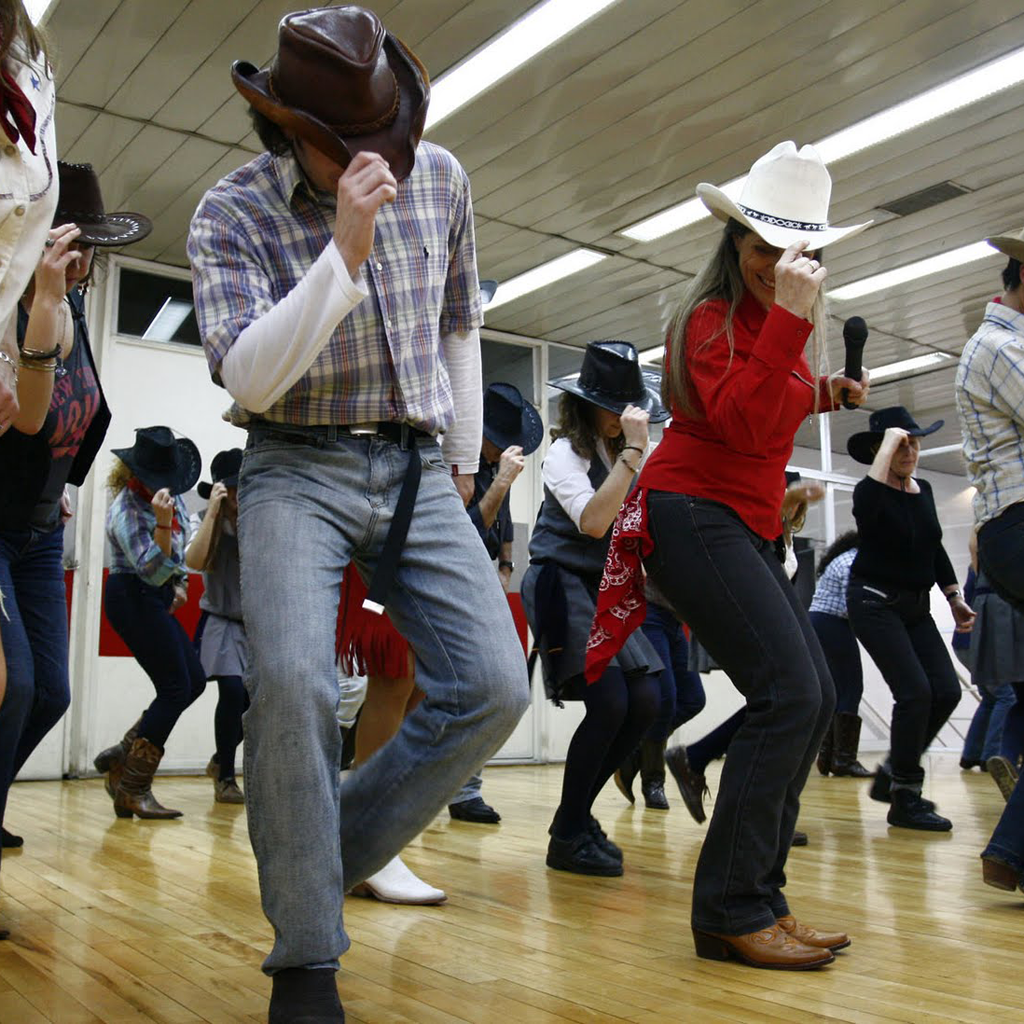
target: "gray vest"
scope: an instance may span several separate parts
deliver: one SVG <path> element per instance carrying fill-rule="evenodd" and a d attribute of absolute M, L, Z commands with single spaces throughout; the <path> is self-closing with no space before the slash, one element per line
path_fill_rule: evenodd
<path fill-rule="evenodd" d="M 216 551 L 212 562 L 203 573 L 204 585 L 204 593 L 200 601 L 200 608 L 212 614 L 240 622 L 242 618 L 240 591 L 240 566 L 237 534 L 222 528 Z"/>
<path fill-rule="evenodd" d="M 602 575 L 611 537 L 611 527 L 602 538 L 593 538 L 580 531 L 551 492 L 546 486 L 543 500 L 529 545 L 531 563 L 551 562 L 582 577 L 596 587 Z M 599 456 L 595 455 L 591 461 L 588 476 L 595 491 L 604 483 L 609 472 Z"/>

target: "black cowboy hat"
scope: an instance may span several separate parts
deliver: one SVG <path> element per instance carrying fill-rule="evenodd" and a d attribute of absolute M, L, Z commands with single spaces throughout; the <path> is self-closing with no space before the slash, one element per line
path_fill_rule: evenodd
<path fill-rule="evenodd" d="M 132 473 L 146 487 L 155 492 L 166 487 L 174 495 L 185 493 L 194 486 L 201 472 L 201 457 L 198 449 L 192 441 L 184 437 L 175 438 L 172 430 L 165 426 L 137 427 L 135 444 L 130 448 L 113 449 L 113 454 L 128 466 Z"/>
<path fill-rule="evenodd" d="M 79 228 L 80 234 L 75 241 L 81 245 L 107 247 L 122 246 L 142 240 L 152 232 L 152 221 L 143 215 L 130 212 L 105 213 L 98 177 L 90 164 L 75 164 L 58 161 L 59 188 L 58 204 L 53 221 L 54 226 L 73 223 Z"/>
<path fill-rule="evenodd" d="M 197 492 L 202 499 L 209 500 L 214 484 L 219 482 L 228 487 L 237 487 L 243 452 L 239 447 L 219 452 L 212 460 L 210 468 L 212 483 L 200 482 L 196 488 Z"/>
<path fill-rule="evenodd" d="M 631 343 L 622 341 L 594 341 L 587 344 L 580 372 L 549 381 L 548 385 L 576 395 L 600 407 L 621 414 L 629 404 L 649 412 L 651 422 L 657 423 L 668 419 L 671 413 L 662 406 L 660 395 L 660 373 L 641 369 L 636 350 Z"/>
<path fill-rule="evenodd" d="M 400 40 L 386 31 L 375 13 L 354 5 L 300 11 L 285 16 L 279 24 L 278 50 L 268 69 L 260 70 L 247 61 L 236 61 L 231 68 L 234 86 L 257 112 L 310 144 L 344 168 L 359 151 L 378 153 L 388 161 L 392 174 L 400 181 L 412 172 L 417 147 L 423 132 L 430 95 L 429 76 L 420 61 Z"/>
<path fill-rule="evenodd" d="M 484 392 L 483 407 L 483 436 L 501 450 L 513 445 L 522 446 L 524 455 L 529 455 L 539 447 L 543 436 L 543 428 L 540 416 L 530 403 L 525 400 L 519 390 L 512 383 L 492 383 Z"/>
<path fill-rule="evenodd" d="M 847 441 L 847 452 L 859 463 L 870 465 L 873 461 L 886 430 L 891 427 L 897 427 L 906 431 L 911 437 L 922 437 L 934 433 L 944 425 L 944 420 L 939 420 L 926 428 L 921 428 L 916 422 L 909 411 L 904 406 L 893 406 L 871 413 L 869 420 L 869 429 L 852 435 Z"/>

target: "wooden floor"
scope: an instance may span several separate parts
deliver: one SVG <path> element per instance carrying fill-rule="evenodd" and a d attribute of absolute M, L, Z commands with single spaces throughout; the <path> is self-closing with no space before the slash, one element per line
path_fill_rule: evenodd
<path fill-rule="evenodd" d="M 559 766 L 487 769 L 484 793 L 504 816 L 500 827 L 452 823 L 445 812 L 407 852 L 408 864 L 450 895 L 443 908 L 404 908 L 355 899 L 346 903 L 346 923 L 353 942 L 338 979 L 349 1021 L 483 1024 L 630 1021 L 640 1024 L 683 1021 L 1024 1022 L 1024 899 L 982 885 L 978 856 L 1003 804 L 987 776 L 961 774 L 952 759 L 934 759 L 928 791 L 956 826 L 951 836 L 888 830 L 882 807 L 868 800 L 864 783 L 813 777 L 806 791 L 801 823 L 812 843 L 790 857 L 790 902 L 809 923 L 847 928 L 855 941 L 831 968 L 809 974 L 782 974 L 696 959 L 688 925 L 692 873 L 702 836 L 675 797 L 669 814 L 630 808 L 610 786 L 600 799 L 597 814 L 627 855 L 622 879 L 595 880 L 549 871 L 544 864 L 546 829 L 561 779 Z M 270 939 L 259 903 L 243 808 L 215 805 L 207 779 L 171 779 L 158 781 L 159 798 L 187 812 L 177 823 L 117 821 L 99 781 L 16 784 L 11 795 L 6 824 L 27 839 L 24 849 L 3 854 L 0 922 L 12 930 L 12 939 L 0 945 L 0 1024 L 264 1022 L 270 983 L 258 969 Z"/>

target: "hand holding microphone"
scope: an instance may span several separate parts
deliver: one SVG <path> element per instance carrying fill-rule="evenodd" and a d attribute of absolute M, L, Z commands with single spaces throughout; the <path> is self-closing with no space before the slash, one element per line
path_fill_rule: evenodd
<path fill-rule="evenodd" d="M 843 328 L 844 343 L 846 351 L 846 358 L 843 376 L 832 378 L 830 382 L 833 400 L 842 404 L 846 409 L 855 409 L 864 403 L 870 390 L 869 374 L 862 369 L 862 358 L 864 345 L 868 336 L 868 331 L 865 321 L 860 316 L 853 316 L 846 321 Z"/>

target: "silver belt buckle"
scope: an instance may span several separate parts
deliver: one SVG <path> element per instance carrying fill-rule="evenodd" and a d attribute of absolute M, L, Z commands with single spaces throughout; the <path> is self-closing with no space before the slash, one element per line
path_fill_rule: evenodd
<path fill-rule="evenodd" d="M 361 423 L 348 424 L 347 429 L 350 435 L 358 437 L 369 436 L 375 436 L 378 432 L 378 426 L 377 422 L 365 422 Z"/>

